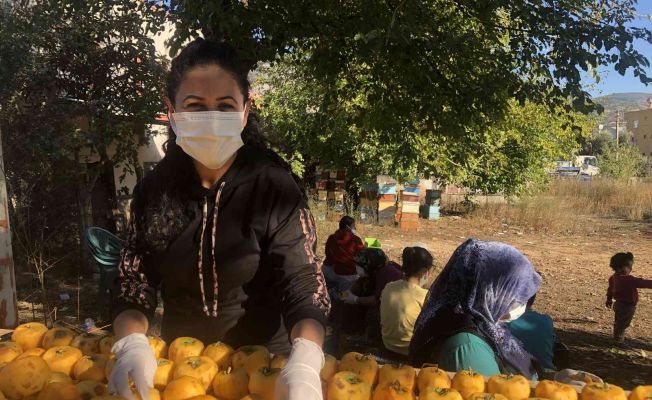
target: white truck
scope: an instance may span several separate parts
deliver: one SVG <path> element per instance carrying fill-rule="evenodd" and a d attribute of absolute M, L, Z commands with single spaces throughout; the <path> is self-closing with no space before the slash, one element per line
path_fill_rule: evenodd
<path fill-rule="evenodd" d="M 599 174 L 599 168 L 597 164 L 597 159 L 595 156 L 583 155 L 579 155 L 575 157 L 575 165 L 581 168 L 580 175 L 584 175 L 590 177 L 592 177 Z"/>
<path fill-rule="evenodd" d="M 574 161 L 557 161 L 555 164 L 555 168 L 554 175 L 562 177 L 570 177 L 577 178 L 581 180 L 589 180 L 594 176 L 599 174 L 599 169 L 597 165 L 597 159 L 595 156 L 579 155 L 575 157 Z"/>

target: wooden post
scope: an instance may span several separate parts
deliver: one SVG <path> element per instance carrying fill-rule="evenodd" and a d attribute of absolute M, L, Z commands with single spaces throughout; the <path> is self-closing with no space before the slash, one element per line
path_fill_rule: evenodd
<path fill-rule="evenodd" d="M 8 211 L 8 197 L 7 193 L 1 142 L 1 132 L 0 135 L 0 328 L 11 329 L 15 328 L 18 324 L 18 311 L 16 293 L 14 266 L 11 243 L 11 235 Z"/>
<path fill-rule="evenodd" d="M 616 147 L 619 147 L 620 129 L 620 110 L 617 110 L 616 121 Z"/>

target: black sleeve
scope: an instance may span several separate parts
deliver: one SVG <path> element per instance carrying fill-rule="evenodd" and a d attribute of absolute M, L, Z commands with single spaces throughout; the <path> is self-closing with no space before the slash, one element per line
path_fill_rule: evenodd
<path fill-rule="evenodd" d="M 127 233 L 127 243 L 121 254 L 121 259 L 118 265 L 118 276 L 114 293 L 114 306 L 113 311 L 114 317 L 124 310 L 133 309 L 141 311 L 149 318 L 153 317 L 157 304 L 157 288 L 161 279 L 157 271 L 147 265 L 147 249 L 144 238 L 143 229 L 145 222 L 142 200 L 142 195 L 138 195 L 141 188 L 137 185 L 131 202 L 129 223 Z"/>
<path fill-rule="evenodd" d="M 270 215 L 269 232 L 270 238 L 267 252 L 276 271 L 282 293 L 282 304 L 284 323 L 289 334 L 297 322 L 304 319 L 314 319 L 326 326 L 326 319 L 330 309 L 330 303 L 321 266 L 321 261 L 315 254 L 317 239 L 315 221 L 297 185 L 287 173 L 283 171 L 283 175 L 277 175 L 274 181 L 272 208 Z"/>

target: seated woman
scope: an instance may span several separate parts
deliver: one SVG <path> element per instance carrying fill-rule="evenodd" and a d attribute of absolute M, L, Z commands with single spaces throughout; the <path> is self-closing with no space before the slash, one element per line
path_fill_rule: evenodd
<path fill-rule="evenodd" d="M 542 367 L 547 370 L 555 370 L 554 360 L 555 352 L 555 332 L 552 318 L 549 315 L 536 312 L 532 309 L 536 296 L 534 296 L 527 302 L 527 311 L 518 319 L 509 323 L 508 327 L 512 335 L 523 343 L 524 348 L 537 359 Z"/>
<path fill-rule="evenodd" d="M 355 256 L 365 248 L 363 241 L 357 235 L 355 228 L 355 220 L 349 216 L 343 216 L 339 223 L 339 229 L 327 239 L 325 250 L 326 257 L 322 268 L 329 291 L 347 291 L 351 286 L 359 277 L 359 272 L 356 268 Z"/>
<path fill-rule="evenodd" d="M 403 279 L 404 274 L 399 265 L 389 260 L 383 250 L 375 248 L 367 248 L 358 253 L 355 259 L 358 267 L 359 273 L 358 277 L 349 290 L 345 291 L 342 296 L 343 301 L 348 304 L 355 304 L 367 306 L 378 306 L 380 303 L 380 297 L 384 288 L 388 283 Z"/>
<path fill-rule="evenodd" d="M 350 289 L 341 294 L 341 298 L 348 307 L 346 314 L 347 321 L 343 326 L 345 331 L 350 333 L 364 329 L 369 340 L 380 340 L 380 325 L 379 298 L 383 288 L 389 283 L 403 278 L 403 273 L 395 263 L 389 262 L 387 256 L 381 249 L 373 248 L 367 248 L 356 255 L 356 262 L 360 270 L 360 276 L 353 284 Z"/>
<path fill-rule="evenodd" d="M 382 330 L 382 340 L 390 358 L 402 359 L 407 357 L 415 323 L 423 306 L 428 291 L 422 287 L 428 282 L 433 263 L 433 257 L 427 250 L 421 247 L 406 247 L 403 251 L 403 271 L 405 275 L 404 279 L 388 283 L 383 291 L 380 302 L 380 319 Z"/>
<path fill-rule="evenodd" d="M 510 245 L 497 242 L 487 242 L 471 239 L 459 246 L 442 272 L 430 288 L 424 307 L 417 320 L 409 352 L 413 364 L 434 363 L 449 371 L 471 369 L 486 376 L 502 373 L 517 373 L 529 378 L 536 377 L 539 370 L 538 363 L 510 333 L 507 323 L 520 317 L 525 311 L 527 302 L 540 288 L 541 278 L 525 255 Z"/>

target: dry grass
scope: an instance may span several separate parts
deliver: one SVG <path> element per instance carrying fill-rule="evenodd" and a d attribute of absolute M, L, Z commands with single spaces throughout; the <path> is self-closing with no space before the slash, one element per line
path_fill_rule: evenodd
<path fill-rule="evenodd" d="M 588 182 L 561 180 L 553 181 L 546 190 L 534 195 L 524 197 L 511 204 L 485 204 L 470 212 L 468 216 L 477 222 L 500 224 L 504 226 L 516 226 L 526 230 L 537 232 L 569 234 L 580 233 L 589 233 L 594 229 L 592 224 L 587 223 L 587 218 L 616 218 L 634 221 L 644 221 L 652 218 L 652 182 L 621 182 L 599 179 Z"/>
<path fill-rule="evenodd" d="M 634 221 L 640 221 L 652 218 L 652 182 L 627 182 L 598 179 L 589 182 L 567 181 L 556 181 L 549 188 L 546 194 L 560 199 L 578 212 L 600 216 L 623 218 Z"/>

